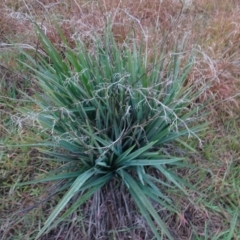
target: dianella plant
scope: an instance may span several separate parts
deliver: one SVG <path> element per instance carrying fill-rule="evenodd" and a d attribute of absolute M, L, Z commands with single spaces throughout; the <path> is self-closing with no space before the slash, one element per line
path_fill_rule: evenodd
<path fill-rule="evenodd" d="M 179 45 L 170 53 L 165 53 L 164 46 L 160 49 L 156 49 L 154 54 L 147 54 L 144 45 L 132 40 L 121 45 L 117 45 L 109 28 L 101 37 L 96 37 L 92 45 L 87 47 L 82 43 L 76 43 L 75 49 L 69 49 L 63 34 L 62 39 L 66 44 L 64 53 L 59 53 L 43 32 L 37 26 L 37 32 L 45 54 L 38 53 L 36 58 L 26 53 L 29 67 L 38 86 L 38 92 L 31 99 L 37 107 L 32 110 L 24 110 L 28 117 L 38 122 L 39 132 L 44 132 L 48 136 L 43 143 L 37 145 L 46 161 L 58 161 L 63 165 L 44 178 L 22 184 L 37 183 L 47 181 L 63 181 L 60 189 L 64 194 L 39 232 L 37 238 L 44 234 L 69 216 L 110 182 L 122 183 L 130 195 L 140 213 L 145 219 L 157 239 L 161 239 L 165 236 L 169 239 L 174 239 L 160 215 L 154 208 L 153 202 L 160 204 L 167 210 L 174 211 L 174 204 L 163 189 L 168 188 L 177 188 L 187 195 L 187 187 L 184 180 L 173 169 L 182 166 L 183 158 L 168 147 L 180 142 L 183 147 L 188 145 L 183 141 L 191 137 L 197 137 L 196 133 L 203 129 L 203 125 L 197 124 L 196 117 L 199 112 L 199 106 L 195 103 L 201 91 L 187 81 L 194 59 L 190 53 L 188 59 L 179 52 Z"/>

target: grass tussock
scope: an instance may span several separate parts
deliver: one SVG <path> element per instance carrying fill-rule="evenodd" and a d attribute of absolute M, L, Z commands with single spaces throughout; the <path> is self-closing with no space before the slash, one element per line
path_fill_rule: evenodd
<path fill-rule="evenodd" d="M 82 44 L 74 50 L 68 47 L 64 54 L 64 61 L 42 30 L 37 26 L 39 38 L 49 58 L 38 55 L 36 61 L 27 53 L 26 57 L 32 64 L 27 66 L 32 71 L 42 92 L 29 99 L 39 107 L 36 112 L 27 111 L 23 121 L 29 120 L 40 123 L 39 132 L 51 133 L 52 138 L 39 144 L 48 147 L 54 146 L 53 150 L 41 150 L 42 153 L 51 157 L 45 159 L 65 162 L 64 166 L 55 171 L 55 175 L 48 176 L 38 182 L 52 181 L 58 179 L 65 182 L 58 191 L 65 188 L 67 191 L 53 211 L 38 234 L 37 238 L 72 214 L 91 197 L 96 198 L 96 206 L 90 215 L 90 222 L 98 223 L 96 215 L 100 210 L 99 208 L 105 200 L 103 187 L 111 183 L 114 190 L 119 191 L 122 184 L 129 192 L 131 197 L 157 239 L 161 238 L 156 228 L 156 223 L 161 234 L 173 239 L 171 234 L 160 217 L 154 209 L 150 199 L 163 207 L 168 211 L 175 212 L 174 206 L 171 200 L 158 188 L 162 185 L 168 188 L 176 187 L 186 195 L 185 184 L 167 165 L 177 167 L 182 158 L 176 158 L 168 147 L 181 136 L 197 137 L 196 133 L 205 127 L 200 124 L 192 126 L 197 113 L 201 107 L 193 104 L 201 89 L 186 85 L 186 79 L 192 65 L 193 57 L 189 55 L 189 60 L 181 67 L 180 57 L 183 51 L 177 45 L 170 59 L 165 56 L 163 44 L 162 52 L 156 54 L 150 63 L 143 44 L 139 46 L 132 40 L 127 44 L 121 47 L 116 44 L 110 30 L 106 30 L 103 40 L 95 40 L 92 51 Z M 94 234 L 91 224 L 88 229 L 88 236 L 92 238 L 102 237 L 98 228 Z M 66 206 L 67 208 L 62 216 L 62 220 L 56 218 Z M 73 198 L 77 199 L 73 205 L 67 206 Z M 80 196 L 76 197 L 76 191 Z M 38 183 L 35 181 L 28 183 Z"/>
<path fill-rule="evenodd" d="M 76 0 L 72 1 L 28 0 L 24 1 L 2 0 L 0 8 L 0 81 L 0 163 L 1 182 L 0 191 L 0 236 L 4 239 L 34 239 L 45 222 L 62 197 L 64 192 L 52 196 L 64 183 L 51 182 L 17 187 L 15 183 L 41 178 L 48 172 L 59 167 L 58 163 L 42 160 L 43 154 L 29 146 L 34 141 L 41 142 L 49 138 L 49 131 L 43 131 L 38 121 L 29 123 L 29 118 L 23 118 L 18 109 L 23 108 L 29 112 L 41 113 L 41 107 L 28 98 L 36 99 L 36 93 L 43 93 L 36 84 L 36 80 L 25 66 L 33 63 L 15 48 L 26 50 L 36 62 L 36 56 L 40 53 L 44 61 L 51 63 L 43 44 L 39 41 L 32 22 L 36 22 L 65 62 L 70 61 L 67 54 L 69 47 L 77 53 L 80 39 L 91 54 L 94 54 L 94 41 L 96 34 L 103 40 L 106 19 L 113 23 L 111 29 L 115 42 L 123 50 L 135 41 L 138 47 L 142 42 L 147 47 L 144 52 L 151 63 L 155 58 L 155 53 L 159 52 L 165 39 L 166 62 L 171 62 L 171 55 L 178 39 L 185 39 L 185 52 L 181 56 L 180 69 L 184 68 L 191 49 L 195 49 L 194 61 L 184 86 L 203 90 L 191 106 L 210 100 L 207 110 L 210 114 L 205 119 L 210 122 L 210 129 L 199 134 L 202 141 L 202 146 L 197 139 L 186 140 L 187 146 L 180 142 L 175 145 L 167 144 L 168 151 L 179 156 L 187 156 L 185 163 L 194 165 L 194 168 L 175 167 L 171 169 L 179 177 L 196 189 L 186 188 L 187 196 L 178 189 L 172 188 L 164 189 L 164 194 L 175 203 L 177 211 L 170 212 L 162 209 L 161 204 L 151 202 L 164 223 L 165 227 L 175 239 L 240 239 L 239 224 L 239 160 L 240 156 L 239 147 L 239 71 L 240 67 L 239 36 L 239 4 L 237 0 L 159 1 L 155 0 L 141 1 L 90 1 Z M 131 235 L 133 239 L 148 239 L 154 236 L 151 229 L 135 204 L 127 188 L 120 184 L 115 187 L 116 181 L 107 185 L 92 198 L 88 200 L 77 210 L 56 227 L 51 230 L 42 239 L 80 238 L 85 240 L 89 235 L 111 239 L 128 239 Z M 56 21 L 68 43 L 68 48 L 56 28 Z M 80 195 L 79 193 L 63 209 L 63 214 Z M 15 143 L 26 146 L 11 148 Z M 160 176 L 154 171 L 150 172 L 155 178 Z M 193 154 L 188 152 L 197 149 Z M 75 69 L 71 66 L 71 73 Z M 18 44 L 13 46 L 13 42 Z"/>

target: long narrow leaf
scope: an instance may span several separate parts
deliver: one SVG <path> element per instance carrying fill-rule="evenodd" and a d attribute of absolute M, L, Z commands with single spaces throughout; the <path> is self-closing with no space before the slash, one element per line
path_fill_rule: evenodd
<path fill-rule="evenodd" d="M 43 227 L 39 232 L 36 238 L 39 238 L 51 225 L 51 224 L 55 219 L 60 212 L 68 203 L 70 199 L 74 196 L 76 192 L 80 190 L 82 186 L 89 178 L 93 176 L 95 170 L 91 169 L 81 174 L 74 182 L 69 190 L 64 196 L 55 208 L 51 214 L 48 218 Z"/>
<path fill-rule="evenodd" d="M 144 216 L 148 219 L 146 219 L 148 222 L 152 230 L 155 234 L 158 239 L 160 239 L 160 235 L 157 232 L 155 228 L 155 227 L 151 221 L 149 221 L 149 214 L 153 217 L 157 224 L 161 227 L 161 231 L 171 240 L 173 240 L 173 238 L 166 227 L 166 226 L 162 220 L 160 218 L 158 214 L 150 202 L 147 197 L 134 179 L 126 172 L 122 171 L 124 176 L 124 180 L 127 184 L 128 187 L 129 185 L 129 190 L 133 197 L 140 210 Z"/>

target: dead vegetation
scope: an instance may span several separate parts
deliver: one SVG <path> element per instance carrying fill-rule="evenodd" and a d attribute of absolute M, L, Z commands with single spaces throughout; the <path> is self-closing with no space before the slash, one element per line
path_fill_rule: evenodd
<path fill-rule="evenodd" d="M 186 39 L 186 51 L 191 50 L 197 43 L 198 55 L 196 58 L 196 66 L 193 71 L 193 79 L 201 79 L 200 83 L 211 85 L 206 93 L 204 98 L 211 96 L 219 100 L 224 100 L 224 105 L 222 101 L 219 108 L 225 108 L 230 113 L 235 109 L 239 108 L 236 98 L 240 67 L 239 59 L 240 55 L 240 27 L 239 5 L 238 1 L 230 0 L 226 1 L 222 0 L 218 1 L 214 0 L 181 1 L 177 0 L 163 1 L 156 0 L 140 1 L 112 1 L 108 0 L 90 1 L 52 1 L 48 0 L 42 1 L 31 0 L 25 1 L 4 1 L 0 10 L 2 14 L 1 23 L 1 47 L 8 47 L 3 44 L 8 43 L 7 38 L 36 47 L 37 42 L 31 21 L 33 21 L 40 25 L 54 45 L 62 46 L 61 39 L 56 29 L 53 19 L 57 22 L 64 34 L 67 38 L 71 47 L 74 47 L 74 41 L 80 39 L 90 46 L 92 37 L 96 33 L 101 33 L 106 25 L 106 20 L 112 22 L 112 30 L 118 43 L 122 43 L 130 36 L 139 39 L 143 39 L 147 42 L 150 54 L 154 46 L 161 46 L 163 37 L 167 35 L 167 48 L 171 50 L 178 39 Z"/>

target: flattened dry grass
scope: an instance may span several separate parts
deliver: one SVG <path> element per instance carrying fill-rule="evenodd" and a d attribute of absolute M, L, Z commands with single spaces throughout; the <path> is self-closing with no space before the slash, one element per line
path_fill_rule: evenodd
<path fill-rule="evenodd" d="M 172 48 L 178 38 L 187 38 L 186 51 L 190 50 L 197 43 L 197 51 L 196 62 L 188 81 L 197 81 L 201 85 L 209 84 L 208 90 L 204 92 L 199 100 L 212 99 L 212 105 L 208 110 L 212 112 L 211 118 L 213 131 L 209 132 L 202 136 L 203 142 L 203 147 L 197 157 L 190 155 L 188 161 L 192 162 L 198 169 L 181 173 L 202 193 L 201 197 L 195 198 L 193 193 L 194 204 L 176 192 L 176 202 L 183 211 L 178 215 L 169 215 L 165 212 L 165 219 L 176 239 L 239 239 L 240 237 L 238 217 L 235 213 L 239 210 L 239 161 L 240 157 L 239 146 L 239 113 L 240 41 L 240 6 L 238 0 L 197 0 L 187 6 L 176 0 L 121 1 L 113 0 L 85 1 L 81 0 L 67 1 L 53 1 L 49 0 L 39 1 L 31 0 L 23 1 L 3 0 L 0 9 L 0 50 L 4 48 L 4 54 L 10 51 L 9 40 L 30 45 L 34 48 L 42 50 L 34 33 L 30 19 L 36 21 L 47 34 L 50 40 L 61 50 L 62 43 L 52 19 L 56 19 L 60 27 L 70 43 L 71 47 L 75 48 L 74 39 L 80 38 L 91 48 L 92 35 L 96 33 L 101 34 L 105 26 L 107 18 L 114 23 L 112 28 L 116 41 L 120 44 L 124 42 L 127 36 L 131 35 L 140 40 L 142 38 L 148 42 L 148 50 L 151 55 L 152 47 L 160 45 L 164 35 L 168 33 L 167 42 L 168 50 Z M 43 163 L 39 163 L 31 149 L 5 150 L 0 146 L 1 175 L 2 173 L 0 198 L 1 204 L 0 216 L 0 234 L 5 239 L 11 239 L 21 238 L 32 239 L 37 232 L 38 225 L 43 223 L 51 211 L 58 198 L 54 198 L 45 205 L 30 212 L 23 210 L 31 207 L 45 199 L 47 193 L 42 185 L 21 189 L 10 187 L 18 181 L 30 180 L 52 167 Z M 48 234 L 45 239 L 78 238 L 84 238 L 89 234 L 86 229 L 91 225 L 94 233 L 106 239 L 126 239 L 130 235 L 138 239 L 149 239 L 151 236 L 145 223 L 130 203 L 129 212 L 118 212 L 122 204 L 129 201 L 129 195 L 109 196 L 109 202 L 97 202 L 93 199 L 85 205 L 86 212 L 77 212 L 71 219 Z M 15 115 L 12 109 L 7 109 L 4 97 L 8 97 L 12 91 L 7 91 L 6 84 L 1 81 L 1 85 L 5 90 L 1 95 L 0 109 L 1 115 L 0 132 L 1 145 L 27 142 L 26 138 L 33 133 L 27 128 L 20 133 L 11 120 L 11 115 Z M 15 77 L 1 68 L 4 78 L 12 81 L 14 87 L 16 82 L 22 85 L 21 80 L 17 74 L 18 70 L 14 58 L 1 58 L 1 64 L 8 68 L 15 70 Z M 90 222 L 83 224 L 84 215 L 95 203 L 100 205 L 99 225 L 94 225 Z M 51 185 L 45 185 L 46 189 L 51 189 Z M 21 211 L 17 216 L 12 214 Z M 111 186 L 106 186 L 106 192 Z M 25 212 L 29 213 L 23 217 Z"/>
<path fill-rule="evenodd" d="M 149 50 L 150 55 L 154 46 L 160 46 L 166 33 L 168 46 L 170 50 L 179 38 L 187 38 L 186 50 L 190 50 L 198 42 L 199 57 L 195 68 L 192 73 L 194 75 L 193 80 L 200 79 L 202 84 L 207 84 L 212 85 L 205 94 L 206 99 L 213 96 L 215 99 L 224 100 L 223 104 L 218 105 L 214 110 L 218 109 L 220 105 L 220 111 L 224 109 L 231 114 L 234 109 L 239 109 L 239 103 L 232 97 L 237 94 L 239 74 L 240 41 L 239 30 L 240 23 L 239 10 L 239 4 L 237 0 L 222 1 L 213 0 L 181 1 L 176 0 L 164 1 L 153 0 L 143 1 L 110 1 L 106 0 L 92 1 L 84 1 L 80 0 L 70 1 L 41 1 L 29 0 L 16 2 L 12 1 L 3 1 L 2 9 L 0 11 L 4 14 L 1 21 L 2 31 L 2 36 L 7 36 L 15 40 L 20 36 L 24 36 L 24 42 L 39 48 L 32 26 L 28 19 L 36 21 L 42 28 L 53 43 L 61 48 L 63 44 L 51 19 L 55 18 L 60 26 L 65 36 L 67 37 L 71 47 L 74 47 L 74 39 L 80 38 L 91 46 L 92 42 L 92 36 L 97 33 L 101 34 L 106 24 L 106 19 L 109 19 L 113 24 L 112 30 L 115 35 L 116 40 L 120 43 L 124 42 L 127 36 L 134 35 L 134 38 L 143 39 L 148 42 Z"/>

